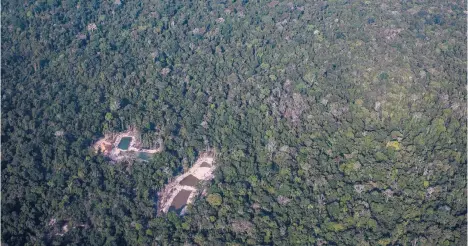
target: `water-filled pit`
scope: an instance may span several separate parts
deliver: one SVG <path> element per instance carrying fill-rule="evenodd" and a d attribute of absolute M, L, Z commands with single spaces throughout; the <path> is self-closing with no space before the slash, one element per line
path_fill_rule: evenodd
<path fill-rule="evenodd" d="M 180 209 L 187 204 L 188 199 L 192 191 L 186 190 L 180 190 L 173 200 L 171 206 L 171 207 L 176 209 L 176 210 Z"/>
<path fill-rule="evenodd" d="M 120 143 L 119 141 L 118 148 L 119 148 L 123 150 L 128 150 L 129 147 L 132 140 L 132 137 L 122 137 Z"/>

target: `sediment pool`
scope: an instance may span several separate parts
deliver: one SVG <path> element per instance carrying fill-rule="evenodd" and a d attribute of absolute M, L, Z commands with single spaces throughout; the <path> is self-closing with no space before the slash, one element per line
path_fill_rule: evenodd
<path fill-rule="evenodd" d="M 199 166 L 202 167 L 211 167 L 211 165 L 206 162 L 204 162 Z"/>
<path fill-rule="evenodd" d="M 145 152 L 139 152 L 138 154 L 138 158 L 139 158 L 143 160 L 148 161 L 151 157 L 152 155 Z"/>
<path fill-rule="evenodd" d="M 193 175 L 189 175 L 183 179 L 179 184 L 181 185 L 192 186 L 196 186 L 200 180 L 194 176 Z"/>
<path fill-rule="evenodd" d="M 185 206 L 189 197 L 192 192 L 193 191 L 185 190 L 180 190 L 173 200 L 171 206 L 171 207 L 176 209 L 177 210 Z"/>

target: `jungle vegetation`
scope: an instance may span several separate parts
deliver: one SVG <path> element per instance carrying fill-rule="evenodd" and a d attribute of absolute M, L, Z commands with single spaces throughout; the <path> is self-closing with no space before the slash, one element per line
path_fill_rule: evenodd
<path fill-rule="evenodd" d="M 356 1 L 344 0 L 322 1 L 273 1 L 253 0 L 189 1 L 14 0 L 2 1 L 1 50 L 1 245 L 466 245 L 467 193 L 466 178 L 466 95 L 466 1 Z M 209 184 L 206 197 L 199 197 L 183 217 L 173 213 L 157 216 L 157 192 L 209 147 L 217 152 L 215 177 Z M 148 145 L 162 137 L 165 151 L 155 155 L 150 161 L 112 164 L 89 147 L 107 132 L 123 131 L 135 126 L 142 132 L 143 142 Z"/>

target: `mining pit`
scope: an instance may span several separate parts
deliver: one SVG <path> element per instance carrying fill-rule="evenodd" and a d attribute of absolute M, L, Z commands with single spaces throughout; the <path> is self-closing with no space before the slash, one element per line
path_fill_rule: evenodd
<path fill-rule="evenodd" d="M 190 169 L 184 173 L 176 177 L 167 184 L 158 194 L 159 199 L 158 208 L 158 213 L 166 213 L 169 211 L 174 210 L 182 216 L 185 212 L 186 205 L 192 203 L 199 192 L 198 189 L 203 186 L 203 183 L 214 178 L 213 172 L 215 168 L 214 161 L 214 153 L 210 152 L 202 154 Z"/>
<path fill-rule="evenodd" d="M 153 149 L 147 149 L 141 147 L 141 140 L 139 131 L 133 128 L 132 128 L 124 132 L 118 133 L 110 133 L 106 134 L 103 138 L 99 139 L 93 146 L 93 148 L 96 153 L 100 153 L 114 161 L 119 161 L 127 159 L 137 159 L 145 161 L 149 160 L 151 155 L 157 153 L 161 152 L 163 149 L 162 139 L 159 139 L 157 143 L 154 144 L 159 146 Z"/>

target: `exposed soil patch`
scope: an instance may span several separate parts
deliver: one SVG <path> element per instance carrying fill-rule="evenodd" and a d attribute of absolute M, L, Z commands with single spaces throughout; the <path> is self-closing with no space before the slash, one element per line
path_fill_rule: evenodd
<path fill-rule="evenodd" d="M 160 152 L 163 150 L 162 138 L 153 144 L 158 148 L 147 149 L 141 148 L 141 141 L 140 134 L 137 129 L 132 128 L 127 131 L 120 133 L 110 133 L 105 135 L 105 137 L 97 141 L 93 146 L 94 152 L 100 153 L 108 157 L 114 161 L 118 161 L 127 159 L 138 158 L 144 154 L 146 158 L 142 159 L 149 159 L 148 155 Z"/>
<path fill-rule="evenodd" d="M 191 168 L 187 172 L 176 177 L 165 186 L 158 194 L 159 198 L 158 209 L 158 213 L 167 213 L 171 207 L 177 210 L 183 208 L 181 214 L 183 214 L 185 210 L 185 205 L 193 202 L 198 192 L 197 188 L 199 183 L 213 179 L 213 172 L 215 168 L 214 161 L 214 152 L 209 152 L 201 155 Z"/>
<path fill-rule="evenodd" d="M 192 175 L 189 175 L 183 179 L 180 183 L 180 185 L 195 186 L 197 185 L 200 180 L 196 178 L 196 177 Z"/>
<path fill-rule="evenodd" d="M 57 220 L 56 218 L 52 218 L 48 223 L 48 227 L 50 231 L 50 236 L 63 236 L 69 232 L 71 230 L 78 228 L 85 228 L 85 229 L 89 227 L 88 224 L 78 223 L 66 220 Z"/>
<path fill-rule="evenodd" d="M 175 208 L 176 210 L 180 209 L 187 204 L 187 201 L 192 191 L 188 190 L 182 190 L 178 192 L 176 196 L 175 196 L 171 205 L 171 207 Z"/>

